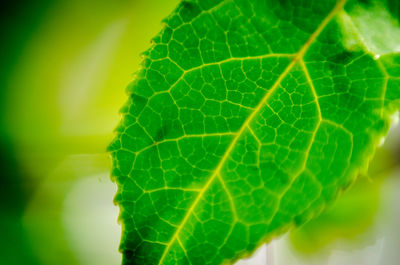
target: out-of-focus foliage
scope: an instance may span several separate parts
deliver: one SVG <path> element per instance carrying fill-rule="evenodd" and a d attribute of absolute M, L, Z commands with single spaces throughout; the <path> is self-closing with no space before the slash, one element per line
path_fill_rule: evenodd
<path fill-rule="evenodd" d="M 120 259 L 118 251 L 119 229 L 116 222 L 117 210 L 112 204 L 114 189 L 108 178 L 109 160 L 105 150 L 112 136 L 112 131 L 118 118 L 118 110 L 125 97 L 123 89 L 130 80 L 140 60 L 140 51 L 144 50 L 160 26 L 161 19 L 176 5 L 177 1 L 119 0 L 115 1 L 95 0 L 82 1 L 72 0 L 16 0 L 2 5 L 1 12 L 0 85 L 0 182 L 0 263 L 9 265 L 20 264 L 118 264 Z M 88 192 L 82 192 L 82 187 L 88 187 Z"/>

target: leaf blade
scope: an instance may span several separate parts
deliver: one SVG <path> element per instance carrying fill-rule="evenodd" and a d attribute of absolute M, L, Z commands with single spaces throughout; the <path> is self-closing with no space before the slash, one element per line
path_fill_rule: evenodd
<path fill-rule="evenodd" d="M 347 1 L 326 2 L 334 5 L 295 53 L 280 53 L 276 59 L 268 43 L 268 49 L 254 49 L 254 56 L 248 56 L 249 51 L 231 50 L 223 56 L 210 55 L 210 50 L 204 49 L 190 54 L 186 51 L 201 43 L 194 35 L 206 35 L 198 29 L 209 22 L 207 12 L 196 12 L 196 2 L 185 2 L 176 12 L 184 22 L 181 28 L 173 15 L 168 24 L 176 32 L 164 40 L 157 40 L 130 90 L 131 95 L 145 98 L 146 102 L 140 110 L 126 110 L 120 133 L 114 142 L 114 174 L 120 189 L 115 199 L 121 206 L 121 218 L 126 226 L 121 246 L 126 264 L 217 264 L 238 258 L 269 238 L 285 230 L 290 223 L 302 223 L 321 211 L 337 194 L 354 180 L 357 170 L 365 165 L 376 144 L 376 138 L 384 134 L 388 127 L 387 111 L 383 107 L 386 97 L 382 90 L 385 85 L 383 75 L 372 71 L 376 66 L 370 54 L 349 52 L 341 47 L 337 53 L 333 48 L 339 44 L 332 37 L 340 37 L 335 18 Z M 238 10 L 231 1 L 222 1 L 212 7 L 216 23 L 221 10 Z M 137 122 L 142 128 L 148 145 L 137 151 L 142 136 L 134 132 L 126 138 L 127 130 Z M 169 46 L 169 53 L 176 51 L 175 59 L 159 59 L 163 45 Z M 368 80 L 370 88 L 364 89 L 352 84 L 364 80 Z M 229 244 L 236 245 L 240 234 L 247 240 L 244 244 L 231 248 Z M 381 114 L 375 125 L 373 119 L 378 108 Z M 361 64 L 367 64 L 366 73 L 359 73 Z M 181 41 L 183 49 L 179 50 L 173 39 Z M 349 108 L 353 103 L 360 108 L 352 113 Z M 278 22 L 283 22 L 286 14 L 280 12 Z M 358 126 L 355 121 L 363 118 L 364 126 Z M 246 1 L 236 1 L 235 6 L 246 5 Z M 395 99 L 399 95 L 395 89 L 391 89 Z M 240 45 L 242 39 L 236 38 L 233 42 Z M 333 159 L 325 158 L 328 153 L 333 153 Z M 279 46 L 275 51 L 288 52 Z M 305 30 L 311 26 L 298 24 Z M 195 29 L 184 27 L 191 23 Z M 371 100 L 371 104 L 362 102 L 366 99 Z M 126 150 L 135 150 L 129 156 Z M 157 57 L 151 55 L 157 49 Z M 259 11 L 250 7 L 255 14 Z M 180 32 L 183 27 L 187 34 Z"/>

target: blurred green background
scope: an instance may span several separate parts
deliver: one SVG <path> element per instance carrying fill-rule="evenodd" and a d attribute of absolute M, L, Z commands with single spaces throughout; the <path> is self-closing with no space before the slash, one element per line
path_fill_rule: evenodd
<path fill-rule="evenodd" d="M 124 89 L 141 62 L 140 53 L 149 47 L 151 38 L 161 29 L 161 19 L 171 12 L 178 1 L 147 0 L 88 0 L 84 1 L 72 0 L 17 0 L 3 3 L 1 8 L 0 89 L 1 111 L 0 122 L 1 199 L 0 218 L 0 264 L 119 264 L 120 256 L 117 250 L 121 230 L 117 222 L 118 209 L 112 203 L 116 187 L 108 178 L 110 162 L 105 150 L 113 135 L 112 131 L 119 119 L 118 110 L 126 99 Z"/>
<path fill-rule="evenodd" d="M 118 110 L 126 98 L 124 90 L 141 62 L 140 53 L 149 47 L 151 38 L 161 29 L 161 20 L 169 14 L 177 4 L 179 0 L 85 0 L 15 0 L 2 5 L 0 31 L 2 38 L 0 45 L 0 229 L 0 264 L 13 265 L 22 264 L 115 265 L 120 263 L 121 257 L 117 250 L 121 230 L 117 223 L 118 209 L 111 203 L 116 189 L 108 176 L 110 161 L 105 149 L 113 136 L 112 131 L 119 119 Z M 398 226 L 400 220 L 398 168 L 400 154 L 399 129 L 394 128 L 373 162 L 370 170 L 329 212 L 276 243 L 259 255 L 268 255 L 267 259 L 258 259 L 261 264 L 312 264 L 337 264 L 330 262 L 336 249 L 354 254 L 354 248 L 369 251 L 368 247 L 383 239 L 387 244 L 381 248 L 393 256 L 390 260 L 398 258 L 399 240 L 388 238 L 385 231 L 400 238 Z M 241 261 L 241 264 L 256 264 L 254 260 Z M 357 264 L 392 264 L 388 263 L 352 263 Z"/>

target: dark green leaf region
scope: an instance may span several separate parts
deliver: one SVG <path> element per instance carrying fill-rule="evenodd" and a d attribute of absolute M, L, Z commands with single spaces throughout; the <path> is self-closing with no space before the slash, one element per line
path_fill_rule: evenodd
<path fill-rule="evenodd" d="M 182 2 L 166 20 L 163 30 L 155 37 L 152 46 L 144 55 L 144 61 L 134 80 L 128 87 L 129 98 L 122 110 L 122 119 L 116 130 L 116 136 L 109 148 L 113 159 L 112 179 L 119 185 L 115 200 L 120 208 L 120 220 L 123 229 L 120 249 L 123 254 L 123 264 L 154 265 L 206 265 L 233 264 L 237 259 L 250 255 L 258 246 L 320 214 L 342 191 L 352 184 L 360 171 L 365 171 L 377 145 L 387 132 L 392 117 L 400 107 L 400 32 L 398 12 L 392 10 L 397 1 L 347 0 L 192 0 Z"/>

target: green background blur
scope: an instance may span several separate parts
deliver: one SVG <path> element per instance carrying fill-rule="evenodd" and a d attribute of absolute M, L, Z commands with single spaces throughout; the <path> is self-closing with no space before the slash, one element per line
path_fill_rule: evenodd
<path fill-rule="evenodd" d="M 161 19 L 171 12 L 178 1 L 147 0 L 84 0 L 35 0 L 25 1 L 19 0 L 1 4 L 0 88 L 0 171 L 0 264 L 119 264 L 120 256 L 117 250 L 121 230 L 117 222 L 118 209 L 111 203 L 116 189 L 108 176 L 110 162 L 105 150 L 112 137 L 112 132 L 119 119 L 118 111 L 126 99 L 124 89 L 141 62 L 140 53 L 149 47 L 151 38 L 161 29 Z"/>
<path fill-rule="evenodd" d="M 124 90 L 141 62 L 140 53 L 149 47 L 151 38 L 161 29 L 161 19 L 168 15 L 177 4 L 179 0 L 84 0 L 15 0 L 1 6 L 0 46 L 0 264 L 12 265 L 25 264 L 113 265 L 120 263 L 121 257 L 117 250 L 120 236 L 120 228 L 117 222 L 118 209 L 113 205 L 112 200 L 116 189 L 108 176 L 110 161 L 105 150 L 113 135 L 112 131 L 119 119 L 118 110 L 126 98 Z M 284 264 L 270 257 L 280 255 L 288 249 L 302 253 L 302 258 L 308 265 L 310 257 L 318 264 L 332 256 L 333 250 L 349 245 L 361 249 L 373 245 L 383 237 L 391 245 L 383 250 L 394 255 L 400 244 L 384 235 L 385 229 L 400 237 L 399 230 L 400 210 L 392 211 L 400 201 L 397 195 L 400 186 L 398 179 L 399 144 L 398 129 L 393 129 L 389 138 L 380 150 L 367 176 L 361 176 L 358 184 L 329 212 L 285 239 L 285 245 L 276 244 L 273 255 L 269 252 L 269 264 Z M 346 244 L 337 244 L 338 240 L 346 240 Z"/>

